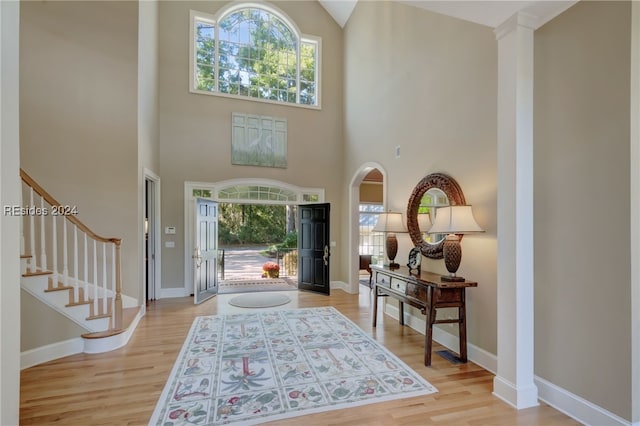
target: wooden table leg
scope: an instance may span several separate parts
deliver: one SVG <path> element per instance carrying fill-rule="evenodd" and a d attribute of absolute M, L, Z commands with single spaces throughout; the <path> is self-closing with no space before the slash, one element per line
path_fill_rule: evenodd
<path fill-rule="evenodd" d="M 373 299 L 372 304 L 372 327 L 376 327 L 377 314 L 378 294 L 377 288 L 375 284 L 374 283 L 372 294 Z"/>
<path fill-rule="evenodd" d="M 461 295 L 461 305 L 458 309 L 459 329 L 459 337 L 460 355 L 459 357 L 462 362 L 467 362 L 467 348 L 466 325 L 466 319 L 465 296 L 465 289 L 460 289 Z"/>
<path fill-rule="evenodd" d="M 432 287 L 428 291 L 428 299 L 426 315 L 425 346 L 425 355 L 424 360 L 425 366 L 430 366 L 431 364 L 432 341 L 433 335 L 433 324 L 435 320 L 436 316 L 436 311 L 435 304 L 436 306 L 435 294 L 438 290 L 434 291 Z"/>
<path fill-rule="evenodd" d="M 404 303 L 400 301 L 399 304 L 399 321 L 400 325 L 404 325 Z"/>

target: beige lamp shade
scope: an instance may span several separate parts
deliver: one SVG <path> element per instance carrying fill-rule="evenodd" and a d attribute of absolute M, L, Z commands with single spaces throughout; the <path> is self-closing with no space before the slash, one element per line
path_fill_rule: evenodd
<path fill-rule="evenodd" d="M 467 205 L 454 205 L 456 206 L 441 207 L 436 210 L 436 217 L 433 225 L 428 231 L 428 233 L 453 234 L 462 234 L 484 232 L 477 223 L 473 215 L 471 206 Z"/>
<path fill-rule="evenodd" d="M 440 277 L 444 281 L 464 281 L 464 278 L 456 275 L 459 266 L 461 261 L 462 250 L 460 245 L 459 234 L 464 234 L 484 232 L 480 227 L 475 220 L 470 206 L 466 205 L 456 205 L 436 209 L 436 217 L 433 225 L 428 233 L 448 234 L 443 243 L 443 255 L 446 267 L 450 275 Z"/>
<path fill-rule="evenodd" d="M 372 231 L 377 232 L 399 233 L 408 232 L 402 218 L 402 214 L 398 212 L 387 212 L 379 214 L 378 220 Z"/>
<path fill-rule="evenodd" d="M 419 228 L 421 233 L 427 233 L 430 229 L 432 226 L 432 224 L 429 213 L 421 213 L 417 215 Z"/>
<path fill-rule="evenodd" d="M 398 243 L 395 233 L 401 233 L 408 232 L 402 218 L 402 214 L 398 212 L 386 212 L 379 215 L 378 220 L 372 231 L 379 232 L 386 232 L 386 252 L 390 262 L 388 265 L 391 268 L 398 268 L 400 265 L 394 261 L 398 250 Z"/>

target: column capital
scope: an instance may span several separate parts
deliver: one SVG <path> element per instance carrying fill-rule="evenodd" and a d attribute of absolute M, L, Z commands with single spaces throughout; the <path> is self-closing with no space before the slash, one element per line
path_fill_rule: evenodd
<path fill-rule="evenodd" d="M 499 40 L 506 35 L 518 29 L 522 28 L 527 29 L 532 31 L 536 29 L 538 20 L 538 17 L 525 12 L 519 11 L 494 29 L 494 34 L 496 35 L 496 39 Z"/>

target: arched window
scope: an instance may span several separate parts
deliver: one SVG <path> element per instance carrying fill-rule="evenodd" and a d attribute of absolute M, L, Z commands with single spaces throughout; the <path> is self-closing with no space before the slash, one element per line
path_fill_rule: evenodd
<path fill-rule="evenodd" d="M 191 10 L 191 21 L 192 35 L 190 88 L 192 92 L 251 98 L 264 101 L 319 107 L 319 62 L 320 38 L 301 35 L 296 26 L 281 12 L 264 4 L 236 4 L 214 16 Z"/>

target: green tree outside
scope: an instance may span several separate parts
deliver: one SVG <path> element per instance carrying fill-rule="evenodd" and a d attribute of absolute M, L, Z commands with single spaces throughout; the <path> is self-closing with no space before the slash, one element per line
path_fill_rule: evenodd
<path fill-rule="evenodd" d="M 254 244 L 271 244 L 283 241 L 286 234 L 286 206 L 280 205 L 264 205 L 219 203 L 219 245 Z"/>

